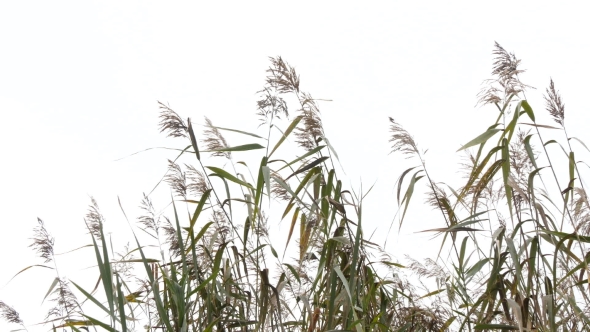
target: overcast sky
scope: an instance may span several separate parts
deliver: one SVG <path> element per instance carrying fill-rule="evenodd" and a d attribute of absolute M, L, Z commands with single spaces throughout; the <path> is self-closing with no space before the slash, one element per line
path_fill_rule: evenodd
<path fill-rule="evenodd" d="M 484 131 L 497 114 L 493 107 L 475 107 L 482 81 L 490 76 L 494 40 L 522 60 L 523 81 L 537 88 L 526 94 L 537 114 L 543 113 L 542 94 L 552 76 L 566 103 L 566 121 L 570 134 L 588 142 L 590 55 L 590 21 L 580 2 L 498 1 L 489 2 L 415 1 L 347 4 L 343 2 L 221 2 L 211 5 L 145 1 L 91 2 L 3 2 L 0 6 L 0 145 L 2 156 L 0 164 L 0 299 L 15 307 L 28 325 L 41 321 L 47 309 L 40 303 L 55 274 L 43 269 L 28 271 L 4 286 L 15 273 L 29 265 L 43 263 L 28 249 L 39 216 L 56 239 L 56 252 L 65 252 L 89 241 L 82 222 L 92 195 L 96 198 L 109 224 L 126 224 L 117 202 L 118 196 L 131 219 L 135 219 L 142 192 L 149 192 L 166 170 L 166 159 L 175 157 L 168 151 L 149 151 L 114 162 L 137 151 L 156 146 L 184 147 L 184 142 L 167 139 L 157 131 L 158 100 L 167 103 L 180 114 L 201 123 L 207 115 L 216 125 L 256 132 L 259 123 L 255 114 L 256 93 L 263 85 L 269 56 L 280 56 L 296 68 L 301 77 L 301 89 L 330 102 L 319 102 L 327 136 L 337 151 L 347 176 L 343 182 L 351 190 L 378 183 L 366 201 L 365 231 L 385 233 L 396 211 L 394 182 L 404 168 L 413 164 L 389 152 L 387 116 L 392 116 L 414 136 L 420 147 L 427 150 L 427 167 L 436 181 L 452 182 L 457 179 L 458 148 Z M 442 220 L 424 218 L 412 211 L 399 234 L 394 230 L 388 250 L 401 261 L 406 253 L 419 257 L 436 256 L 438 242 L 414 231 L 443 226 Z M 68 256 L 57 256 L 61 274 L 72 278 L 95 262 L 91 250 Z M 418 212 L 423 201 L 420 196 L 412 205 Z M 31 325 L 29 331 L 47 329 Z M 1 331 L 9 329 L 0 321 Z"/>

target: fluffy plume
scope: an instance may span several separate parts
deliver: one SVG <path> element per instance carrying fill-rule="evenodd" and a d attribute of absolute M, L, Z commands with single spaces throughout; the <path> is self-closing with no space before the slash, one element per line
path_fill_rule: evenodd
<path fill-rule="evenodd" d="M 101 230 L 105 221 L 104 217 L 100 212 L 98 205 L 95 199 L 91 196 L 91 203 L 88 209 L 85 219 L 84 219 L 91 234 L 99 240 L 101 239 Z"/>
<path fill-rule="evenodd" d="M 187 169 L 186 173 L 186 177 L 189 181 L 188 182 L 187 188 L 189 192 L 199 197 L 203 195 L 208 189 L 208 186 L 205 179 L 204 175 L 194 167 L 191 165 L 185 164 L 186 169 Z"/>
<path fill-rule="evenodd" d="M 159 125 L 160 129 L 160 132 L 167 132 L 167 137 L 188 137 L 187 132 L 187 126 L 182 118 L 173 110 L 168 106 L 160 102 L 158 102 L 160 110 L 160 116 L 159 114 L 160 121 Z"/>
<path fill-rule="evenodd" d="M 520 81 L 518 75 L 526 71 L 519 68 L 521 60 L 517 59 L 515 55 L 507 51 L 495 41 L 495 47 L 493 52 L 494 60 L 492 72 L 493 78 L 484 81 L 485 86 L 478 95 L 478 104 L 499 104 L 503 101 L 506 102 L 526 89 L 531 87 Z"/>
<path fill-rule="evenodd" d="M 150 230 L 158 234 L 158 218 L 156 217 L 155 210 L 151 201 L 148 196 L 144 192 L 143 198 L 140 204 L 140 208 L 144 211 L 144 214 L 138 218 L 138 222 L 143 225 L 143 229 L 147 231 Z"/>
<path fill-rule="evenodd" d="M 18 312 L 12 307 L 0 300 L 0 317 L 5 321 L 9 323 L 18 324 L 23 324 L 23 322 Z"/>
<path fill-rule="evenodd" d="M 205 126 L 206 128 L 204 132 L 205 139 L 202 140 L 207 150 L 215 150 L 224 149 L 229 147 L 224 137 L 223 136 L 207 117 L 205 117 Z M 226 151 L 216 151 L 212 152 L 212 156 L 225 157 L 229 159 L 231 157 L 231 153 Z"/>
<path fill-rule="evenodd" d="M 415 155 L 419 155 L 419 151 L 417 145 L 412 137 L 400 124 L 396 122 L 393 118 L 389 117 L 391 137 L 388 142 L 392 142 L 392 148 L 391 153 L 396 152 L 400 152 L 405 155 L 409 158 Z"/>
<path fill-rule="evenodd" d="M 267 71 L 268 75 L 266 81 L 268 85 L 276 90 L 281 93 L 299 93 L 299 88 L 300 80 L 294 68 L 287 63 L 279 56 L 274 58 L 270 56 L 271 65 Z"/>
<path fill-rule="evenodd" d="M 180 245 L 178 241 L 178 236 L 176 230 L 168 218 L 164 217 L 165 221 L 162 226 L 163 231 L 166 238 L 166 242 L 168 243 L 171 257 L 178 257 L 180 254 Z"/>
<path fill-rule="evenodd" d="M 546 109 L 554 119 L 554 121 L 562 126 L 564 125 L 564 121 L 565 105 L 562 100 L 561 96 L 555 88 L 554 81 L 550 78 L 550 85 L 546 90 L 546 94 L 544 97 L 546 104 Z"/>
<path fill-rule="evenodd" d="M 283 201 L 289 201 L 291 198 L 291 196 L 287 190 L 283 187 L 276 181 L 271 181 L 271 192 L 275 198 L 276 198 Z M 279 174 L 275 172 L 273 175 L 279 178 L 284 181 L 284 180 Z"/>
<path fill-rule="evenodd" d="M 42 220 L 38 218 L 39 225 L 34 228 L 34 232 L 33 243 L 28 247 L 31 247 L 38 253 L 41 258 L 43 258 L 45 263 L 48 263 L 52 261 L 54 256 L 54 237 L 50 236 L 46 229 Z"/>
<path fill-rule="evenodd" d="M 77 300 L 75 296 L 69 288 L 68 282 L 64 278 L 59 278 L 57 286 L 52 293 L 53 297 L 52 296 L 51 301 L 56 303 L 55 306 L 48 311 L 47 318 L 53 317 L 56 318 L 66 316 L 71 319 L 71 316 L 76 313 L 76 309 L 78 309 L 79 305 Z"/>
<path fill-rule="evenodd" d="M 302 93 L 300 98 L 301 108 L 300 112 L 303 118 L 302 120 L 303 128 L 297 128 L 295 134 L 297 138 L 297 142 L 299 145 L 307 150 L 311 150 L 317 146 L 324 134 L 323 127 L 320 115 L 320 112 L 313 98 L 308 93 Z"/>
<path fill-rule="evenodd" d="M 259 92 L 261 99 L 257 101 L 257 110 L 263 124 L 267 123 L 270 117 L 276 117 L 280 119 L 282 115 L 289 117 L 288 107 L 286 102 L 280 95 L 287 93 L 299 94 L 299 77 L 294 68 L 289 65 L 280 57 L 270 57 L 271 65 L 267 71 L 267 75 L 265 87 Z"/>
<path fill-rule="evenodd" d="M 288 117 L 288 107 L 286 101 L 270 88 L 266 87 L 261 91 L 258 92 L 261 94 L 261 99 L 257 101 L 257 108 L 258 112 L 257 115 L 260 116 L 262 123 L 263 124 L 267 123 L 270 116 L 280 118 L 281 114 L 283 114 Z"/>
<path fill-rule="evenodd" d="M 182 170 L 180 166 L 174 162 L 168 159 L 169 166 L 168 164 L 168 173 L 165 177 L 165 180 L 169 185 L 176 195 L 182 197 L 186 200 L 187 194 L 187 187 L 186 174 Z"/>

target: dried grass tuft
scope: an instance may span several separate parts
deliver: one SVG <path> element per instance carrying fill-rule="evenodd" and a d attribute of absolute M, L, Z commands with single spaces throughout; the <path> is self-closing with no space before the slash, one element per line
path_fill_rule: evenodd
<path fill-rule="evenodd" d="M 0 317 L 5 321 L 9 323 L 16 324 L 23 324 L 23 322 L 18 312 L 12 307 L 0 300 Z"/>
<path fill-rule="evenodd" d="M 212 123 L 206 116 L 205 119 L 205 129 L 204 133 L 205 139 L 202 140 L 206 149 L 211 150 L 227 149 L 229 146 L 223 136 L 220 132 Z M 231 152 L 225 151 L 213 151 L 211 154 L 212 156 L 223 157 L 230 159 L 231 157 Z"/>
<path fill-rule="evenodd" d="M 159 227 L 159 221 L 156 215 L 152 202 L 147 195 L 146 196 L 144 192 L 143 198 L 140 204 L 140 208 L 145 212 L 137 219 L 140 224 L 143 225 L 143 229 L 146 231 L 150 230 L 157 234 Z"/>
<path fill-rule="evenodd" d="M 287 63 L 279 56 L 277 57 L 269 57 L 271 65 L 267 71 L 268 75 L 266 81 L 268 85 L 276 90 L 281 93 L 300 93 L 299 88 L 300 80 L 294 68 Z"/>
<path fill-rule="evenodd" d="M 160 110 L 160 116 L 159 114 L 160 122 L 159 124 L 160 128 L 160 132 L 167 132 L 167 137 L 181 137 L 185 138 L 188 137 L 187 130 L 188 128 L 183 119 L 173 110 L 169 106 L 162 103 L 163 102 L 158 102 Z"/>
<path fill-rule="evenodd" d="M 171 222 L 168 218 L 164 216 L 164 221 L 160 228 L 164 231 L 165 240 L 168 245 L 171 258 L 180 256 L 180 245 L 178 241 L 178 237 L 177 232 Z"/>
<path fill-rule="evenodd" d="M 33 243 L 28 247 L 32 247 L 34 251 L 38 253 L 41 258 L 43 258 L 45 263 L 48 263 L 52 261 L 54 256 L 54 238 L 49 234 L 44 225 L 44 223 L 39 217 L 38 219 L 39 225 L 34 228 L 34 232 Z"/>
<path fill-rule="evenodd" d="M 478 104 L 484 105 L 487 104 L 499 104 L 502 102 L 506 102 L 515 97 L 520 93 L 531 87 L 521 82 L 518 75 L 526 71 L 519 68 L 521 60 L 512 53 L 507 52 L 502 46 L 495 42 L 493 54 L 494 58 L 492 74 L 495 78 L 484 80 L 484 86 L 478 95 Z"/>
<path fill-rule="evenodd" d="M 297 128 L 295 133 L 299 146 L 309 151 L 317 147 L 321 139 L 324 135 L 324 131 L 319 109 L 311 95 L 307 93 L 301 93 L 300 100 L 301 107 L 300 112 L 302 119 L 303 128 Z"/>
<path fill-rule="evenodd" d="M 276 117 L 280 119 L 282 113 L 287 117 L 289 116 L 287 102 L 275 91 L 268 87 L 266 87 L 258 93 L 261 94 L 261 99 L 257 101 L 257 114 L 261 119 L 261 125 L 266 123 L 269 121 L 269 117 Z"/>
<path fill-rule="evenodd" d="M 193 166 L 188 164 L 184 164 L 187 170 L 186 173 L 186 177 L 188 181 L 187 187 L 188 191 L 198 197 L 200 197 L 208 190 L 208 186 L 205 178 L 203 174 Z"/>
<path fill-rule="evenodd" d="M 97 239 L 100 240 L 102 237 L 101 232 L 105 219 L 101 213 L 98 205 L 95 199 L 91 196 L 91 203 L 88 209 L 85 219 L 84 219 L 88 228 L 90 233 Z"/>
<path fill-rule="evenodd" d="M 187 199 L 187 192 L 188 188 L 186 174 L 181 168 L 180 166 L 171 160 L 168 160 L 168 173 L 165 177 L 165 180 L 169 185 L 172 190 L 177 196 Z"/>
<path fill-rule="evenodd" d="M 550 114 L 553 118 L 555 122 L 563 126 L 564 124 L 565 105 L 562 100 L 561 96 L 558 90 L 555 89 L 554 81 L 550 78 L 550 85 L 546 90 L 546 94 L 544 97 L 546 104 L 546 109 Z"/>
<path fill-rule="evenodd" d="M 414 156 L 419 156 L 419 151 L 416 143 L 413 138 L 400 124 L 396 122 L 393 118 L 389 117 L 391 138 L 388 141 L 393 143 L 391 153 L 396 152 L 400 152 L 410 158 Z"/>
<path fill-rule="evenodd" d="M 69 283 L 63 278 L 58 278 L 58 283 L 56 289 L 52 293 L 52 297 L 49 301 L 55 302 L 55 306 L 49 310 L 47 314 L 46 319 L 52 318 L 61 318 L 65 316 L 71 319 L 72 316 L 78 313 L 79 304 L 75 296 L 72 292 L 69 287 Z"/>

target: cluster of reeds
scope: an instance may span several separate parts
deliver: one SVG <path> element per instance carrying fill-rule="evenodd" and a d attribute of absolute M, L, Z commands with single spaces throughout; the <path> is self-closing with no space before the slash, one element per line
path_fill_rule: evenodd
<path fill-rule="evenodd" d="M 427 202 L 439 211 L 446 226 L 428 231 L 443 235 L 438 257 L 450 257 L 445 270 L 434 261 L 428 269 L 416 262 L 409 266 L 419 275 L 437 278 L 439 289 L 431 293 L 453 321 L 452 330 L 463 331 L 483 330 L 554 331 L 586 331 L 590 329 L 590 304 L 588 279 L 590 255 L 586 244 L 590 242 L 589 203 L 579 167 L 585 164 L 577 159 L 572 148 L 573 142 L 588 151 L 583 141 L 568 135 L 565 125 L 565 105 L 552 79 L 544 97 L 546 109 L 558 126 L 537 123 L 535 113 L 526 99 L 526 92 L 530 87 L 520 81 L 520 60 L 496 43 L 494 53 L 493 79 L 488 80 L 479 97 L 480 104 L 495 106 L 498 112 L 497 120 L 480 135 L 467 143 L 460 149 L 468 153 L 464 166 L 465 183 L 458 188 L 430 179 L 421 154 L 411 136 L 392 120 L 393 148 L 418 159 L 418 165 L 405 171 L 399 179 L 398 198 L 402 211 L 401 222 L 417 183 L 424 178 L 429 192 Z M 406 176 L 410 178 L 404 196 L 399 200 L 402 183 Z M 554 133 L 550 140 L 545 137 Z"/>
<path fill-rule="evenodd" d="M 169 136 L 185 139 L 186 145 L 172 161 L 164 180 L 175 194 L 166 213 L 157 212 L 148 194 L 140 203 L 144 214 L 137 219 L 137 227 L 154 240 L 158 258 L 151 258 L 148 247 L 135 236 L 132 247 L 116 257 L 103 230 L 104 217 L 93 199 L 86 218 L 98 268 L 99 285 L 90 291 L 57 275 L 49 293 L 56 304 L 46 317 L 54 329 L 123 331 L 144 329 L 151 331 L 478 331 L 512 330 L 529 331 L 589 331 L 588 265 L 590 256 L 585 244 L 590 242 L 589 204 L 571 144 L 575 139 L 566 133 L 563 102 L 552 81 L 546 95 L 547 109 L 559 127 L 537 124 L 534 111 L 524 97 L 528 86 L 520 81 L 520 60 L 496 44 L 493 76 L 480 95 L 480 102 L 498 107 L 497 122 L 462 148 L 467 154 L 464 185 L 456 188 L 431 179 L 415 139 L 390 117 L 392 150 L 417 159 L 417 165 L 404 171 L 398 180 L 397 197 L 400 207 L 400 228 L 418 184 L 427 184 L 427 202 L 440 212 L 442 227 L 430 231 L 442 236 L 437 258 L 421 262 L 410 259 L 406 268 L 394 262 L 380 247 L 363 236 L 362 202 L 365 194 L 344 188 L 332 163 L 337 154 L 325 137 L 318 104 L 310 94 L 300 91 L 300 80 L 294 68 L 278 57 L 272 59 L 257 111 L 267 136 L 215 126 L 205 118 L 205 131 L 198 137 L 190 118 L 183 118 L 167 105 L 160 103 L 160 130 Z M 47 263 L 53 261 L 53 240 L 40 219 L 32 246 Z M 285 246 L 272 243 L 269 226 L 283 219 L 290 223 Z M 421 295 L 416 284 L 403 277 L 409 273 L 434 280 L 437 289 Z M 5 320 L 25 327 L 16 310 L 0 301 L 0 312 Z M 247 151 L 258 154 L 259 165 L 252 173 L 246 163 L 233 157 Z M 547 129 L 564 135 L 565 145 L 542 137 Z M 230 145 L 223 133 L 238 135 L 253 143 Z M 223 158 L 226 168 L 211 166 L 212 157 Z M 295 156 L 286 151 L 292 140 L 300 147 Z M 281 206 L 281 216 L 271 214 L 269 206 Z M 561 146 L 556 157 L 547 152 L 552 146 Z M 71 289 L 85 299 L 82 306 Z M 291 107 L 295 107 L 295 118 L 288 119 Z M 137 264 L 141 273 L 129 268 Z"/>

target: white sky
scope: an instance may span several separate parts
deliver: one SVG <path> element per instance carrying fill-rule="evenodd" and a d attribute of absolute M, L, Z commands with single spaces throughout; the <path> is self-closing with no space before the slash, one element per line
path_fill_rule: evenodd
<path fill-rule="evenodd" d="M 180 114 L 199 123 L 207 115 L 216 125 L 256 132 L 255 94 L 263 85 L 269 56 L 279 55 L 298 69 L 302 89 L 315 97 L 334 100 L 320 103 L 326 134 L 337 151 L 348 177 L 344 182 L 352 190 L 378 183 L 366 202 L 365 230 L 386 232 L 395 212 L 394 181 L 405 167 L 414 164 L 389 153 L 387 116 L 392 116 L 413 134 L 421 148 L 428 149 L 427 166 L 435 181 L 455 181 L 460 146 L 484 131 L 496 115 L 495 109 L 474 107 L 481 82 L 490 76 L 494 40 L 518 56 L 527 72 L 521 79 L 538 89 L 527 94 L 537 114 L 544 113 L 541 95 L 552 76 L 566 103 L 566 121 L 570 134 L 589 142 L 587 94 L 590 89 L 590 65 L 589 20 L 581 2 L 544 3 L 517 1 L 471 2 L 443 1 L 346 4 L 342 2 L 298 2 L 287 5 L 274 2 L 242 2 L 205 5 L 153 1 L 89 2 L 3 2 L 0 6 L 0 153 L 0 223 L 0 299 L 15 307 L 28 325 L 41 321 L 48 307 L 40 303 L 55 274 L 42 269 L 28 271 L 4 286 L 19 269 L 41 262 L 28 247 L 39 216 L 56 239 L 56 252 L 65 252 L 89 241 L 82 223 L 91 195 L 96 198 L 108 223 L 126 225 L 117 203 L 118 196 L 133 221 L 142 192 L 149 192 L 166 170 L 166 159 L 175 155 L 166 151 L 151 151 L 113 162 L 134 152 L 155 146 L 184 147 L 183 142 L 166 139 L 157 131 L 157 100 L 167 102 Z M 438 241 L 429 241 L 430 235 L 413 233 L 418 230 L 443 226 L 441 220 L 421 217 L 422 197 L 416 197 L 400 235 L 393 231 L 389 251 L 401 261 L 405 252 L 417 257 L 436 256 Z M 60 273 L 78 281 L 74 276 L 95 263 L 91 250 L 59 258 Z M 92 280 L 80 281 L 91 288 L 96 280 Z M 230 141 L 230 146 L 251 142 Z M 30 331 L 47 329 L 30 325 Z M 0 321 L 0 331 L 9 329 Z M 161 208 L 166 202 L 155 200 Z"/>

